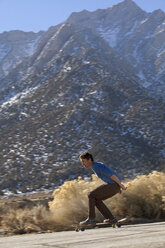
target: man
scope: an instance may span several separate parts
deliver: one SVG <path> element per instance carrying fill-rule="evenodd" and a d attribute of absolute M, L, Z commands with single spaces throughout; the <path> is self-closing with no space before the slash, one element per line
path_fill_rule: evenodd
<path fill-rule="evenodd" d="M 105 218 L 106 219 L 104 222 L 113 224 L 117 224 L 117 219 L 113 216 L 111 212 L 106 206 L 103 202 L 103 200 L 105 200 L 124 190 L 126 190 L 126 188 L 121 182 L 121 180 L 117 173 L 115 172 L 110 168 L 106 165 L 102 163 L 94 162 L 93 156 L 88 151 L 84 151 L 79 157 L 82 164 L 85 168 L 89 168 L 92 169 L 95 174 L 106 183 L 102 185 L 90 192 L 88 196 L 89 202 L 89 214 L 88 218 L 84 221 L 80 222 L 80 225 L 94 225 L 96 224 L 95 217 L 95 205 L 101 213 Z"/>

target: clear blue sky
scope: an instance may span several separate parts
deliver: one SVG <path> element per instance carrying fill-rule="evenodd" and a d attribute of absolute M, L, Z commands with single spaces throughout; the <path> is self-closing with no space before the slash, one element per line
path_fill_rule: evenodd
<path fill-rule="evenodd" d="M 13 30 L 32 31 L 37 32 L 41 30 L 47 30 L 50 26 L 54 26 L 66 20 L 72 12 L 78 12 L 84 9 L 91 11 L 98 9 L 104 9 L 112 6 L 123 1 L 121 0 L 0 0 L 0 32 Z M 138 6 L 147 12 L 151 12 L 157 9 L 162 9 L 165 13 L 165 0 L 134 0 Z"/>

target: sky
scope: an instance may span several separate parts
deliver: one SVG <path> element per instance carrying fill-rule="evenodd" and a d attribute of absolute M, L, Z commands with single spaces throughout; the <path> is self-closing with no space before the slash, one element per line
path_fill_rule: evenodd
<path fill-rule="evenodd" d="M 0 0 L 0 33 L 7 31 L 16 30 L 20 30 L 28 32 L 30 31 L 37 32 L 41 30 L 47 30 L 50 26 L 54 26 L 64 21 L 69 17 L 72 12 L 77 12 L 81 11 L 85 9 L 89 11 L 94 11 L 98 9 L 102 9 L 109 8 L 116 4 L 123 1 L 121 0 Z M 135 3 L 141 8 L 147 12 L 151 12 L 157 9 L 162 9 L 165 13 L 165 0 L 134 0 Z"/>

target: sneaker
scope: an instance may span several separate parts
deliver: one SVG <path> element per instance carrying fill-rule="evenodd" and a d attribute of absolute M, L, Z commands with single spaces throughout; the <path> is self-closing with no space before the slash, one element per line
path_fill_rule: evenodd
<path fill-rule="evenodd" d="M 92 226 L 96 225 L 96 221 L 94 219 L 90 219 L 88 218 L 84 221 L 80 222 L 80 225 L 94 225 Z"/>
<path fill-rule="evenodd" d="M 111 223 L 110 219 L 106 219 L 102 222 L 106 224 L 111 224 Z"/>
<path fill-rule="evenodd" d="M 117 222 L 116 218 L 112 219 L 114 220 L 109 219 L 105 219 L 104 222 L 106 224 L 116 224 Z"/>

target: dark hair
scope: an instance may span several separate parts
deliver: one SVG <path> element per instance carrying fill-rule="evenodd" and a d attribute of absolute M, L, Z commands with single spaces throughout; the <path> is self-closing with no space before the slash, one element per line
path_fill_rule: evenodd
<path fill-rule="evenodd" d="M 87 151 L 85 151 L 81 154 L 80 154 L 79 158 L 82 159 L 88 159 L 86 160 L 92 159 L 90 160 L 94 161 L 92 154 L 91 154 Z"/>

